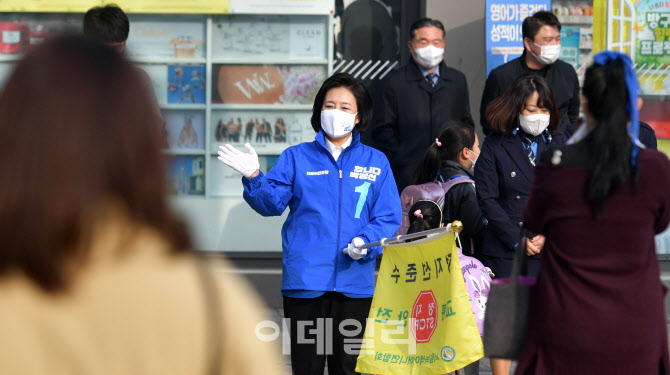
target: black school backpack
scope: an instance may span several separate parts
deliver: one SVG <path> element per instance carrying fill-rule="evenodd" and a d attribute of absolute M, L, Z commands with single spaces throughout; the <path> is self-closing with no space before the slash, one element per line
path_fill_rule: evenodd
<path fill-rule="evenodd" d="M 415 185 L 407 186 L 402 192 L 400 198 L 401 200 L 402 214 L 401 226 L 395 236 L 407 234 L 409 226 L 408 212 L 412 205 L 418 201 L 425 200 L 430 200 L 435 202 L 444 212 L 444 203 L 447 192 L 454 186 L 463 183 L 475 183 L 472 179 L 466 176 L 460 176 L 450 180 L 445 183 L 438 181 Z"/>

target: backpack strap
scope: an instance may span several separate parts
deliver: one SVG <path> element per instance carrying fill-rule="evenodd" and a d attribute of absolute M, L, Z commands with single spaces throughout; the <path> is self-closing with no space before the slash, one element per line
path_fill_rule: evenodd
<path fill-rule="evenodd" d="M 463 175 L 458 175 L 451 178 L 450 178 L 448 182 L 442 184 L 442 188 L 444 189 L 445 194 L 454 186 L 463 183 L 470 183 L 474 184 L 474 182 L 470 177 Z"/>
<path fill-rule="evenodd" d="M 454 175 L 449 178 L 449 180 L 451 180 L 461 177 L 469 177 L 466 175 L 461 174 L 457 175 Z"/>

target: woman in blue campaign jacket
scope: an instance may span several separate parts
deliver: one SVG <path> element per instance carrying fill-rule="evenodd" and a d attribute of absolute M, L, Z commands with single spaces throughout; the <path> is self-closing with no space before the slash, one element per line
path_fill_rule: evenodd
<path fill-rule="evenodd" d="M 558 132 L 559 117 L 551 89 L 543 78 L 531 75 L 525 75 L 518 78 L 501 96 L 490 103 L 486 110 L 486 116 L 494 132 L 485 139 L 475 170 L 475 183 L 479 204 L 488 222 L 487 232 L 484 239 L 482 263 L 490 267 L 497 277 L 508 277 L 511 271 L 513 250 L 520 238 L 523 211 L 533 177 L 535 161 L 549 145 L 563 145 L 566 141 L 566 137 Z M 534 276 L 539 268 L 539 255 L 544 243 L 544 236 L 529 234 L 526 239 L 529 258 L 529 273 Z"/>
<path fill-rule="evenodd" d="M 228 145 L 221 147 L 220 160 L 243 174 L 244 197 L 251 207 L 263 216 L 281 215 L 288 206 L 289 215 L 282 229 L 283 267 L 282 291 L 285 317 L 291 319 L 291 358 L 294 375 L 323 373 L 326 359 L 331 372 L 353 374 L 358 354 L 345 352 L 344 339 L 361 339 L 374 290 L 375 257 L 381 253 L 381 248 L 361 249 L 362 245 L 392 236 L 400 225 L 401 210 L 395 182 L 387 160 L 383 153 L 362 144 L 358 130 L 362 130 L 371 118 L 371 102 L 365 86 L 348 74 L 336 74 L 325 81 L 315 98 L 311 123 L 317 134 L 313 142 L 299 144 L 285 150 L 267 176 L 258 170 L 258 159 L 252 148 L 247 144 L 248 153 L 243 153 Z M 322 337 L 313 333 L 325 324 L 331 324 L 332 337 L 326 337 L 326 347 L 332 346 L 331 353 L 323 349 Z M 341 321 L 352 318 L 358 321 L 359 334 L 352 336 L 353 326 L 344 331 L 339 329 Z M 297 329 L 296 321 L 306 321 L 306 328 Z"/>

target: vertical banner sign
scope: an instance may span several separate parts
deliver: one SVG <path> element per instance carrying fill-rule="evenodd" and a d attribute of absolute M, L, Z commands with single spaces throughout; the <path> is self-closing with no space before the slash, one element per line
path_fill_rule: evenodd
<path fill-rule="evenodd" d="M 385 247 L 384 253 L 356 371 L 361 373 L 423 375 L 448 373 L 461 368 L 483 357 L 483 347 L 470 304 L 465 285 L 453 234 L 447 232 L 423 240 Z"/>
<path fill-rule="evenodd" d="M 560 33 L 561 41 L 561 49 L 559 58 L 564 61 L 572 65 L 576 72 L 579 68 L 580 46 L 580 28 L 576 26 L 562 26 Z"/>
<path fill-rule="evenodd" d="M 638 70 L 638 76 L 642 93 L 646 95 L 670 95 L 670 82 L 668 78 L 670 67 L 670 1 L 646 1 L 637 5 L 636 14 L 637 20 L 635 29 L 637 38 L 635 60 Z"/>
<path fill-rule="evenodd" d="M 662 97 L 670 95 L 670 1 L 652 0 L 638 1 L 633 16 L 637 20 L 634 25 L 624 24 L 624 39 L 633 33 L 628 29 L 634 26 L 635 48 L 634 63 L 640 86 L 640 94 L 647 96 L 657 96 Z M 670 105 L 668 100 L 646 100 L 642 110 L 640 120 L 649 123 L 655 131 L 657 138 L 670 138 Z M 626 14 L 626 11 L 618 10 L 620 14 Z M 608 24 L 614 24 L 613 21 L 608 20 Z"/>
<path fill-rule="evenodd" d="M 486 0 L 486 53 L 487 77 L 492 69 L 509 61 L 520 56 L 523 51 L 523 40 L 521 27 L 524 19 L 541 10 L 550 10 L 550 0 Z"/>

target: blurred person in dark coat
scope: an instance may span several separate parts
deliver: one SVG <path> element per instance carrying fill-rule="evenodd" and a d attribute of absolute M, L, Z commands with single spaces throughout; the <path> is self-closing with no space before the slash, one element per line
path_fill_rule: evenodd
<path fill-rule="evenodd" d="M 527 228 L 546 236 L 540 274 L 531 294 L 527 334 L 516 374 L 670 374 L 664 298 L 666 289 L 660 279 L 654 236 L 664 231 L 670 222 L 670 162 L 664 154 L 638 145 L 637 77 L 626 54 L 607 51 L 594 55 L 594 63 L 585 73 L 582 107 L 586 120 L 566 145 L 551 148 L 545 152 L 537 166 L 524 216 Z"/>

